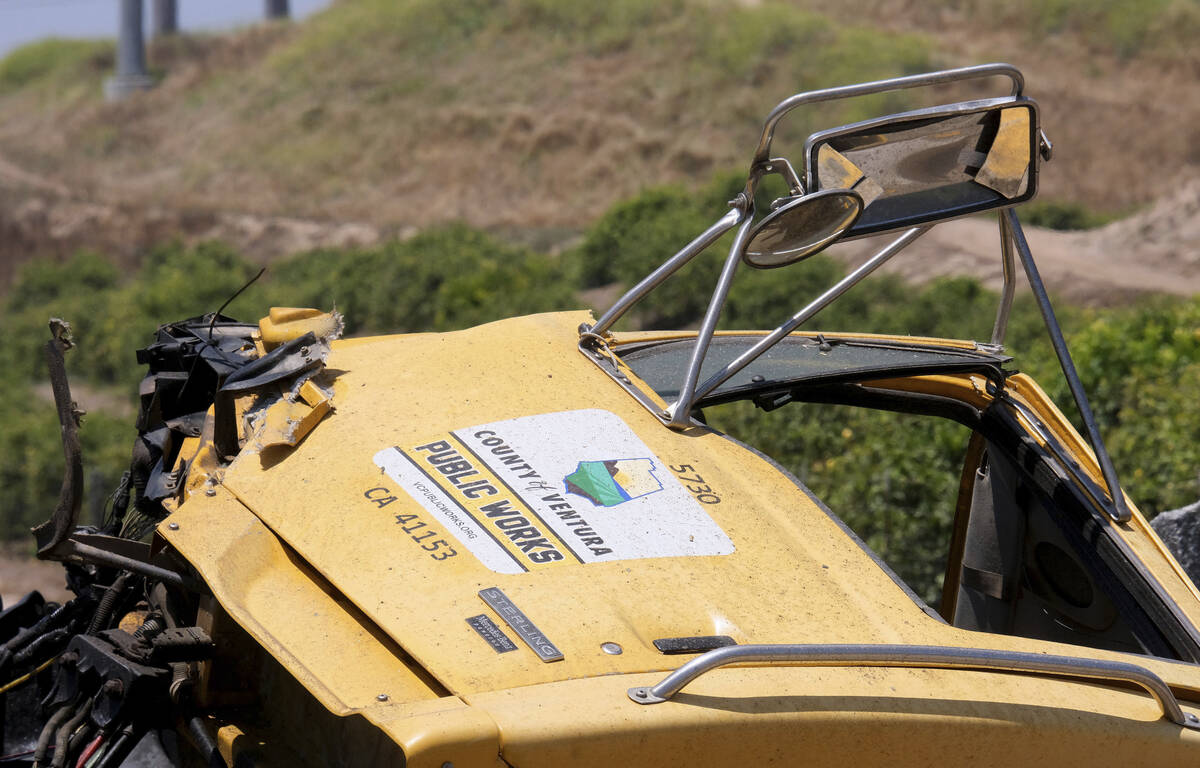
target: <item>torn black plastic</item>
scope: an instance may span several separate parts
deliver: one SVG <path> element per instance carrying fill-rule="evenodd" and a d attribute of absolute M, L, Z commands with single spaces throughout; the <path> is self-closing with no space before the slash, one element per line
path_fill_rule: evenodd
<path fill-rule="evenodd" d="M 219 455 L 228 461 L 239 452 L 236 421 L 235 400 L 240 395 L 260 390 L 269 386 L 286 382 L 323 366 L 328 347 L 326 342 L 319 342 L 311 332 L 277 347 L 271 352 L 229 375 L 218 389 L 214 411 L 214 443 Z"/>
<path fill-rule="evenodd" d="M 183 440 L 200 434 L 210 407 L 223 380 L 257 359 L 258 353 L 253 341 L 257 326 L 212 313 L 158 327 L 153 343 L 137 352 L 137 362 L 148 365 L 149 370 L 139 386 L 140 408 L 137 420 L 138 433 L 131 456 L 130 481 L 134 514 L 129 521 L 124 520 L 124 509 L 114 504 L 111 518 L 104 526 L 104 532 L 138 539 L 168 514 L 161 502 L 179 493 L 185 478 L 172 472 Z"/>

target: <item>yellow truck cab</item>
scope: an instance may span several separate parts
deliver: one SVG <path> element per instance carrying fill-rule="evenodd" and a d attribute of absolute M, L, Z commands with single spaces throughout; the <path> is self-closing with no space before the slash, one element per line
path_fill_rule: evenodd
<path fill-rule="evenodd" d="M 277 308 L 256 325 L 211 315 L 165 326 L 139 357 L 148 366 L 124 516 L 111 531 L 75 526 L 70 471 L 55 515 L 36 531 L 42 556 L 67 562 L 79 597 L 58 607 L 31 596 L 0 616 L 6 652 L 23 659 L 4 670 L 5 754 L 26 752 L 25 765 L 124 765 L 402 765 L 444 767 L 783 765 L 1195 765 L 1200 759 L 1200 595 L 1119 486 L 1022 231 L 1015 207 L 1036 195 L 1039 166 L 1051 151 L 1019 72 L 1007 65 L 988 65 L 793 95 L 769 114 L 742 193 L 725 214 L 598 317 L 584 311 L 517 317 L 451 333 L 340 339 L 336 314 Z M 709 415 L 734 402 L 751 403 L 785 421 L 794 402 L 836 404 L 954 421 L 971 430 L 938 601 L 926 602 L 798 479 L 754 446 L 708 425 Z M 1006 281 L 992 339 L 979 341 L 810 332 L 799 327 L 941 220 L 995 210 Z M 869 260 L 771 330 L 716 331 L 725 295 L 740 268 L 791 268 L 836 241 L 894 234 Z M 1006 82 L 1005 94 L 881 117 L 812 134 L 795 164 L 770 152 L 776 125 L 792 110 L 818 101 L 963 81 Z M 729 230 L 735 234 L 703 322 L 695 331 L 616 333 L 614 323 Z M 1002 345 L 1019 262 L 1030 281 L 1086 429 L 1081 436 L 1032 379 L 1015 371 Z M 760 211 L 759 182 L 780 175 L 789 193 Z M 62 418 L 71 467 L 69 407 Z"/>

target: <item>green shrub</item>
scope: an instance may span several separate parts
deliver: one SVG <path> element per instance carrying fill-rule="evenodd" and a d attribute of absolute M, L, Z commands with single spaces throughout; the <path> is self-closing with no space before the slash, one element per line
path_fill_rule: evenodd
<path fill-rule="evenodd" d="M 1020 208 L 1020 217 L 1023 223 L 1055 230 L 1084 230 L 1097 228 L 1112 222 L 1116 217 L 1092 211 L 1078 203 L 1049 200 L 1036 200 Z"/>
<path fill-rule="evenodd" d="M 0 60 L 0 94 L 39 84 L 53 85 L 61 82 L 85 80 L 91 82 L 98 80 L 103 72 L 111 68 L 113 59 L 113 46 L 111 42 L 50 38 L 16 48 Z"/>
<path fill-rule="evenodd" d="M 461 224 L 430 230 L 409 240 L 349 251 L 320 250 L 294 257 L 273 267 L 263 290 L 262 305 L 336 307 L 346 316 L 348 333 L 383 333 L 429 330 L 453 330 L 505 317 L 572 307 L 575 303 L 558 259 L 504 243 Z"/>

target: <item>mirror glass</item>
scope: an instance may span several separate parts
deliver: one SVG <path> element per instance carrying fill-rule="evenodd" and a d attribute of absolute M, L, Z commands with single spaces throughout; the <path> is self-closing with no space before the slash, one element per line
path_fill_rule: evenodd
<path fill-rule="evenodd" d="M 954 113 L 941 115 L 901 116 L 818 133 L 809 139 L 806 153 L 810 189 L 852 189 L 860 194 L 865 209 L 848 236 L 871 234 L 932 222 L 1020 202 L 1034 197 L 1036 181 L 1037 114 L 1031 101 L 1015 105 L 993 106 L 963 113 L 961 104 L 946 110 Z"/>
<path fill-rule="evenodd" d="M 742 259 L 749 266 L 762 269 L 778 267 L 797 262 L 822 250 L 834 242 L 855 223 L 863 209 L 863 200 L 857 192 L 843 189 L 818 192 L 798 197 L 787 202 L 765 217 L 752 229 Z"/>

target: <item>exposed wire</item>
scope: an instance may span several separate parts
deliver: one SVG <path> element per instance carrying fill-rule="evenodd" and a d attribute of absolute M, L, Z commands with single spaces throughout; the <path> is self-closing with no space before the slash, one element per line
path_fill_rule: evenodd
<path fill-rule="evenodd" d="M 50 768 L 65 768 L 69 752 L 68 745 L 72 736 L 83 723 L 91 712 L 94 700 L 86 697 L 76 710 L 70 720 L 60 727 L 55 739 L 54 754 L 50 764 Z"/>
<path fill-rule="evenodd" d="M 105 733 L 100 733 L 85 747 L 76 763 L 75 768 L 84 768 L 89 761 L 98 751 L 105 738 Z"/>
<path fill-rule="evenodd" d="M 0 687 L 0 695 L 1 695 L 27 682 L 50 666 L 57 660 L 58 656 L 55 656 L 40 665 L 32 671 L 21 676 Z"/>
<path fill-rule="evenodd" d="M 208 330 L 208 339 L 211 344 L 213 330 L 217 319 L 229 304 L 233 302 L 237 297 L 259 279 L 266 272 L 266 267 L 263 267 L 241 287 L 223 303 L 213 315 Z"/>
<path fill-rule="evenodd" d="M 226 308 L 230 304 L 243 292 L 258 280 L 266 272 L 266 267 L 262 267 L 259 271 L 228 298 L 212 316 L 207 332 L 207 341 L 209 345 L 213 345 L 213 332 L 217 319 Z M 196 368 L 202 356 L 198 350 L 189 369 L 188 375 L 177 396 L 177 400 L 181 400 L 183 395 L 193 378 Z"/>

